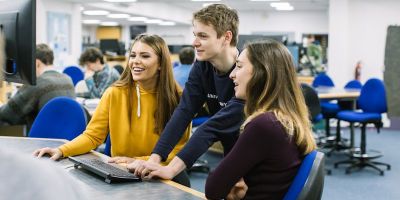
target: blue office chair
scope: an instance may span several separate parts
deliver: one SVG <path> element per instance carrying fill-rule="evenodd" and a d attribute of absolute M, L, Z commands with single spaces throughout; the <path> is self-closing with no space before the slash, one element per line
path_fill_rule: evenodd
<path fill-rule="evenodd" d="M 334 84 L 332 80 L 329 76 L 324 73 L 320 73 L 322 74 L 317 75 L 313 81 L 312 85 L 314 88 L 317 87 L 321 86 L 330 87 L 334 87 Z"/>
<path fill-rule="evenodd" d="M 376 151 L 367 151 L 366 146 L 366 126 L 371 123 L 374 124 L 378 131 L 378 134 L 380 129 L 383 125 L 381 117 L 381 114 L 387 112 L 387 108 L 385 87 L 382 81 L 378 79 L 369 79 L 361 89 L 360 97 L 358 99 L 358 104 L 362 111 L 342 111 L 337 114 L 337 119 L 353 123 L 357 122 L 361 124 L 361 139 L 360 150 L 355 151 L 351 152 L 351 158 L 352 159 L 334 163 L 335 169 L 338 165 L 347 163 L 351 165 L 346 168 L 346 174 L 350 173 L 354 169 L 361 169 L 365 167 L 370 167 L 378 171 L 379 171 L 380 175 L 384 175 L 384 171 L 377 167 L 377 165 L 385 165 L 388 171 L 392 167 L 388 164 L 379 162 L 371 161 L 372 160 L 383 156 L 380 152 Z"/>
<path fill-rule="evenodd" d="M 71 78 L 73 82 L 74 86 L 80 81 L 84 79 L 84 74 L 83 72 L 79 67 L 75 66 L 69 66 L 67 67 L 63 70 L 64 75 L 65 74 L 66 74 L 71 77 Z"/>
<path fill-rule="evenodd" d="M 324 165 L 325 161 L 324 154 L 315 150 L 305 156 L 299 169 L 294 179 L 285 196 L 284 195 L 284 200 L 317 200 L 321 199 L 323 190 L 324 182 Z"/>
<path fill-rule="evenodd" d="M 87 121 L 85 116 L 84 111 L 80 104 L 73 99 L 66 97 L 56 97 L 48 102 L 40 111 L 33 124 L 31 129 L 29 133 L 29 137 L 46 138 L 55 138 L 71 140 L 78 136 L 85 130 Z"/>
<path fill-rule="evenodd" d="M 334 119 L 335 117 L 337 120 L 336 132 L 336 136 L 335 141 L 330 151 L 326 153 L 328 157 L 332 152 L 337 151 L 339 151 L 345 149 L 350 149 L 354 147 L 354 127 L 353 123 L 350 123 L 350 128 L 351 132 L 350 137 L 350 144 L 347 144 L 347 142 L 341 138 L 341 132 L 340 127 L 341 129 L 340 123 L 340 119 L 338 119 L 335 115 Z M 357 106 L 356 104 L 355 106 L 353 101 L 345 100 L 338 100 L 338 109 L 335 114 L 336 115 L 341 111 L 348 110 L 354 110 Z M 356 80 L 350 80 L 344 87 L 344 89 L 360 89 L 362 88 L 362 84 L 360 81 Z M 332 114 L 333 116 L 333 111 Z"/>
<path fill-rule="evenodd" d="M 104 154 L 111 157 L 111 141 L 109 133 L 106 139 L 106 142 L 104 150 Z"/>

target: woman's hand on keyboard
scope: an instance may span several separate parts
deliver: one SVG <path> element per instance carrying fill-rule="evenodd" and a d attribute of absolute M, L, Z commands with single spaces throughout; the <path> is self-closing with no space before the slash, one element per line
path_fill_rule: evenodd
<path fill-rule="evenodd" d="M 134 158 L 126 157 L 113 157 L 109 159 L 108 162 L 111 163 L 115 163 L 117 164 L 124 163 L 128 164 L 134 162 L 135 160 Z"/>
<path fill-rule="evenodd" d="M 45 155 L 50 155 L 50 159 L 53 160 L 57 160 L 62 157 L 62 152 L 57 148 L 52 148 L 47 147 L 39 149 L 38 149 L 33 152 L 33 156 L 40 158 Z"/>

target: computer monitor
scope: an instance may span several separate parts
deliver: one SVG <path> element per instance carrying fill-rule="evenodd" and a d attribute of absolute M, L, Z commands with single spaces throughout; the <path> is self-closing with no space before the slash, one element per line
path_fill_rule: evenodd
<path fill-rule="evenodd" d="M 298 45 L 289 45 L 287 46 L 286 46 L 290 52 L 291 54 L 296 68 L 298 68 L 299 64 L 299 59 L 300 57 L 299 52 L 300 54 L 300 49 Z"/>
<path fill-rule="evenodd" d="M 3 66 L 0 66 L 1 71 L 4 75 L 6 81 L 13 82 L 35 85 L 36 81 L 35 51 L 36 45 L 36 0 L 14 0 L 12 1 L 0 1 L 0 30 L 4 36 L 5 40 L 5 48 L 0 50 L 1 51 L 5 52 L 5 57 Z"/>
<path fill-rule="evenodd" d="M 120 44 L 118 40 L 116 39 L 101 39 L 100 42 L 99 47 L 103 54 L 106 54 L 106 52 L 112 52 L 120 55 Z"/>

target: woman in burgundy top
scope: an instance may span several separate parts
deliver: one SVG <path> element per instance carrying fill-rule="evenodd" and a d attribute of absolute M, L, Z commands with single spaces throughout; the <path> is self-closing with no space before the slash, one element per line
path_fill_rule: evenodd
<path fill-rule="evenodd" d="M 296 174 L 304 155 L 315 149 L 316 145 L 311 132 L 310 123 L 308 119 L 308 111 L 297 79 L 293 62 L 290 54 L 286 47 L 279 43 L 271 40 L 266 40 L 248 44 L 238 58 L 236 67 L 230 75 L 235 85 L 235 97 L 246 100 L 245 111 L 246 120 L 241 127 L 241 134 L 237 142 L 228 155 L 224 158 L 216 169 L 208 177 L 205 188 L 206 197 L 210 199 L 221 199 L 226 198 L 232 187 L 242 178 L 248 187 L 244 199 L 282 199 L 286 193 Z"/>

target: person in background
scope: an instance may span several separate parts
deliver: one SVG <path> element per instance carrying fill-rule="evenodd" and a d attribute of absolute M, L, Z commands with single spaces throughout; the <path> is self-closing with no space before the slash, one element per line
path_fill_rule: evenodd
<path fill-rule="evenodd" d="M 179 53 L 179 60 L 181 64 L 174 68 L 173 69 L 175 79 L 179 84 L 183 89 L 185 86 L 186 81 L 187 82 L 189 74 L 190 71 L 194 61 L 195 61 L 195 53 L 193 47 L 185 47 L 181 49 Z"/>
<path fill-rule="evenodd" d="M 237 60 L 236 68 L 232 71 L 230 76 L 233 80 L 235 85 L 235 97 L 246 100 L 245 109 L 246 120 L 241 127 L 241 135 L 231 151 L 209 175 L 206 182 L 205 191 L 206 197 L 210 199 L 222 199 L 226 197 L 234 184 L 243 177 L 248 188 L 244 199 L 283 199 L 296 174 L 304 156 L 317 148 L 312 134 L 307 107 L 297 78 L 293 61 L 288 49 L 280 43 L 272 40 L 266 40 L 247 44 Z"/>
<path fill-rule="evenodd" d="M 193 15 L 194 38 L 193 45 L 196 50 L 196 61 L 193 66 L 181 98 L 180 103 L 173 114 L 162 133 L 160 139 L 152 152 L 150 159 L 146 162 L 134 162 L 129 164 L 128 168 L 136 174 L 141 176 L 145 179 L 155 177 L 159 177 L 165 179 L 171 179 L 186 168 L 190 168 L 193 164 L 214 142 L 219 141 L 223 144 L 225 154 L 228 153 L 236 141 L 239 133 L 239 127 L 243 120 L 243 110 L 244 102 L 234 97 L 234 85 L 232 81 L 229 77 L 230 72 L 234 69 L 236 60 L 239 53 L 237 47 L 239 18 L 236 11 L 223 4 L 212 4 L 200 10 Z M 212 117 L 197 128 L 186 145 L 173 159 L 167 166 L 161 166 L 158 163 L 169 158 L 170 153 L 181 137 L 184 131 L 196 114 L 206 102 Z"/>
<path fill-rule="evenodd" d="M 143 35 L 136 36 L 133 42 L 127 66 L 118 81 L 105 92 L 85 131 L 79 136 L 73 140 L 57 148 L 42 148 L 35 151 L 34 155 L 40 157 L 48 153 L 53 161 L 63 157 L 73 156 L 86 153 L 96 148 L 104 142 L 108 134 L 110 134 L 111 144 L 111 157 L 110 162 L 123 163 L 130 163 L 136 160 L 146 160 L 151 153 L 152 149 L 159 139 L 161 134 L 172 114 L 178 104 L 181 91 L 173 76 L 169 50 L 164 40 L 160 37 L 156 35 Z M 185 128 L 183 135 L 169 157 L 165 160 L 167 164 L 187 141 L 192 127 L 188 124 Z M 187 175 L 183 173 L 174 180 L 183 184 L 185 180 L 189 181 Z"/>
<path fill-rule="evenodd" d="M 56 97 L 65 96 L 75 98 L 75 94 L 73 82 L 69 76 L 56 71 L 53 66 L 54 55 L 52 50 L 47 44 L 38 44 L 36 47 L 36 61 L 35 59 L 37 81 L 37 85 L 23 85 L 14 96 L 9 99 L 7 103 L 0 107 L 0 121 L 13 125 L 20 124 L 27 124 L 29 129 L 40 110 L 48 101 Z"/>
<path fill-rule="evenodd" d="M 80 66 L 86 66 L 85 77 L 85 81 L 88 92 L 83 94 L 77 94 L 80 96 L 87 98 L 100 98 L 109 86 L 111 86 L 114 82 L 118 80 L 120 76 L 118 72 L 114 69 L 109 67 L 104 61 L 103 55 L 100 50 L 96 48 L 90 47 L 85 50 L 81 55 L 79 59 Z"/>
<path fill-rule="evenodd" d="M 307 43 L 308 41 L 307 48 L 307 57 L 311 65 L 312 74 L 314 75 L 314 74 L 322 72 L 324 70 L 322 64 L 322 48 L 318 41 L 315 40 L 315 36 L 310 34 L 310 35 L 307 36 Z"/>

